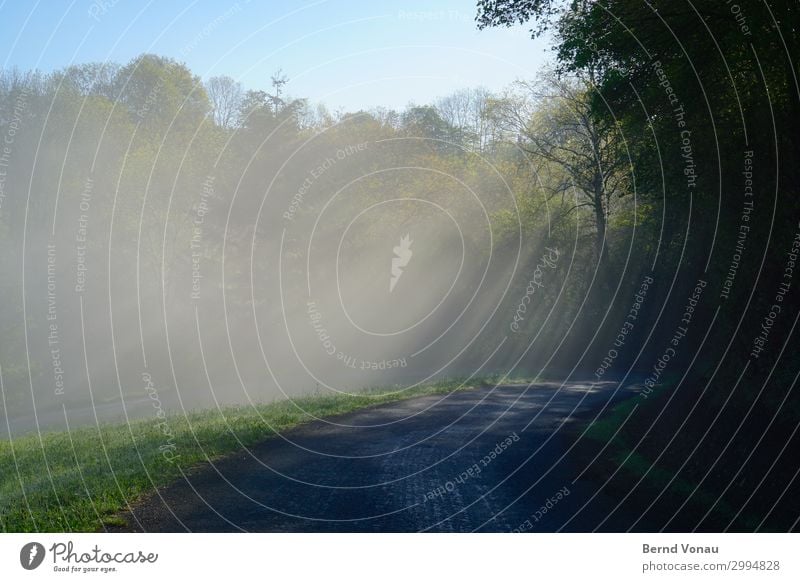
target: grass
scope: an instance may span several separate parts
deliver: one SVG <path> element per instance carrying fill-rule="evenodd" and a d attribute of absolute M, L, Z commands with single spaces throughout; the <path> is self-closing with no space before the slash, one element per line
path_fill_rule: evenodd
<path fill-rule="evenodd" d="M 110 524 L 120 524 L 119 512 L 154 488 L 172 482 L 188 469 L 210 459 L 214 459 L 319 417 L 336 415 L 375 405 L 402 400 L 417 396 L 444 393 L 470 388 L 457 380 L 442 380 L 410 389 L 374 389 L 353 395 L 338 394 L 306 397 L 250 407 L 233 407 L 191 413 L 76 429 L 69 432 L 55 432 L 23 436 L 10 441 L 0 441 L 0 531 L 13 532 L 44 531 L 49 532 L 96 531 Z M 473 385 L 487 385 L 490 379 L 474 380 Z"/>
<path fill-rule="evenodd" d="M 641 399 L 634 396 L 626 399 L 608 409 L 602 417 L 595 421 L 587 428 L 585 437 L 603 442 L 609 442 L 617 434 L 613 444 L 625 446 L 623 439 L 617 432 L 619 428 L 627 419 L 634 407 L 641 404 Z"/>
<path fill-rule="evenodd" d="M 663 398 L 668 391 L 674 388 L 674 383 L 666 382 L 656 388 L 646 401 L 634 396 L 614 406 L 586 429 L 586 437 L 604 443 L 608 443 L 612 461 L 633 479 L 642 479 L 645 484 L 657 491 L 662 491 L 666 488 L 672 493 L 684 498 L 691 495 L 697 504 L 707 507 L 714 507 L 714 512 L 724 517 L 731 518 L 737 513 L 727 503 L 705 490 L 696 483 L 683 477 L 677 476 L 671 471 L 657 466 L 649 458 L 634 450 L 627 438 L 625 429 L 619 430 L 631 413 L 635 406 L 663 406 Z M 746 524 L 754 528 L 756 521 L 746 516 L 741 516 Z"/>

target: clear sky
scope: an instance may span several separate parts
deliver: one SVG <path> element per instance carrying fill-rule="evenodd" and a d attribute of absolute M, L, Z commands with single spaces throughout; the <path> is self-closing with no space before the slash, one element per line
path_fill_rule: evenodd
<path fill-rule="evenodd" d="M 280 67 L 290 80 L 286 88 L 289 95 L 326 103 L 332 109 L 353 110 L 378 106 L 401 108 L 410 102 L 426 103 L 462 87 L 482 86 L 498 90 L 518 78 L 531 78 L 548 57 L 543 40 L 531 41 L 526 27 L 478 31 L 474 23 L 475 0 L 403 1 L 300 0 L 295 2 L 263 0 L 216 1 L 52 0 L 26 1 L 0 0 L 0 66 L 49 71 L 74 63 L 113 61 L 123 63 L 146 51 L 184 61 L 194 73 L 204 78 L 222 74 L 233 76 L 247 88 L 268 88 L 270 75 Z"/>

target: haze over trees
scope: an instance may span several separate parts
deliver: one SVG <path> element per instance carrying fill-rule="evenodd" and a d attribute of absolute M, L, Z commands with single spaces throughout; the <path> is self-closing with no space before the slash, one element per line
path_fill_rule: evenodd
<path fill-rule="evenodd" d="M 724 502 L 741 508 L 756 485 L 764 501 L 797 486 L 792 475 L 771 475 L 768 469 L 788 451 L 797 450 L 796 346 L 798 221 L 800 107 L 797 79 L 799 5 L 788 0 L 746 5 L 746 29 L 725 2 L 479 0 L 477 21 L 480 28 L 522 24 L 555 35 L 555 69 L 495 94 L 483 88 L 461 88 L 431 104 L 333 113 L 291 92 L 290 72 L 276 72 L 259 91 L 223 75 L 203 81 L 180 61 L 146 53 L 125 64 L 89 63 L 50 73 L 7 69 L 0 77 L 0 270 L 16 275 L 0 279 L 0 353 L 4 409 L 19 419 L 13 430 L 31 430 L 33 409 L 59 424 L 62 406 L 80 411 L 125 400 L 132 416 L 149 410 L 142 377 L 153 378 L 161 402 L 171 410 L 266 401 L 324 390 L 346 391 L 374 385 L 413 384 L 431 377 L 499 373 L 641 383 L 641 409 L 623 438 L 642 444 L 635 453 L 691 484 L 701 482 Z M 399 276 L 391 261 L 402 240 L 405 258 Z M 697 459 L 698 441 L 706 458 L 724 460 L 711 466 Z"/>
<path fill-rule="evenodd" d="M 230 77 L 218 76 L 203 82 L 184 65 L 169 58 L 145 54 L 124 65 L 91 63 L 48 74 L 7 70 L 0 75 L 1 131 L 15 135 L 4 173 L 2 215 L 3 267 L 22 276 L 3 280 L 6 301 L 0 310 L 6 337 L 1 348 L 7 406 L 23 419 L 32 411 L 57 410 L 62 402 L 77 409 L 101 402 L 141 399 L 141 374 L 159 378 L 159 397 L 173 408 L 268 399 L 316 390 L 320 382 L 342 390 L 460 372 L 459 359 L 469 352 L 481 314 L 464 306 L 502 296 L 485 271 L 501 272 L 509 260 L 493 251 L 491 239 L 516 202 L 494 164 L 508 159 L 515 172 L 529 172 L 515 152 L 497 153 L 505 144 L 488 112 L 489 94 L 484 89 L 462 91 L 436 105 L 410 105 L 405 111 L 359 111 L 334 115 L 286 92 L 287 76 L 279 71 L 270 81 L 271 91 L 245 89 Z M 415 257 L 395 295 L 386 295 L 391 249 L 412 232 Z M 361 335 L 347 331 L 338 301 L 342 300 L 361 327 L 387 337 L 387 345 L 364 345 Z M 421 319 L 415 331 L 394 339 L 393 327 Z M 324 309 L 325 327 L 310 325 L 311 304 Z M 409 367 L 408 355 L 427 344 L 424 363 Z M 447 327 L 460 338 L 449 348 L 439 335 Z M 473 286 L 482 277 L 492 288 L 478 297 Z M 375 210 L 359 222 L 352 219 L 370 207 Z M 334 358 L 325 352 L 336 337 Z"/>

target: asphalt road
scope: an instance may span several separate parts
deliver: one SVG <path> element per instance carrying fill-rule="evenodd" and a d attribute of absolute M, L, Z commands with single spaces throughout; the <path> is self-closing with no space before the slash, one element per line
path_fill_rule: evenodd
<path fill-rule="evenodd" d="M 218 461 L 194 469 L 181 480 L 144 499 L 122 516 L 129 525 L 119 531 L 176 531 L 347 532 L 591 531 L 599 526 L 602 531 L 624 531 L 629 517 L 602 493 L 584 470 L 591 457 L 579 454 L 578 427 L 610 401 L 630 397 L 630 392 L 616 389 L 616 384 L 569 383 L 565 385 L 544 383 L 532 387 L 506 386 L 430 396 L 384 405 L 305 425 Z"/>

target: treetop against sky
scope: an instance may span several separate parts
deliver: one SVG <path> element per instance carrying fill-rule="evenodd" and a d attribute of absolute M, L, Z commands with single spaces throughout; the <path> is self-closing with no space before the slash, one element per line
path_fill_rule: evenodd
<path fill-rule="evenodd" d="M 287 93 L 326 103 L 332 109 L 354 110 L 379 106 L 401 109 L 410 102 L 427 103 L 452 92 L 453 88 L 483 86 L 496 91 L 518 78 L 531 78 L 545 59 L 546 38 L 532 41 L 526 26 L 478 31 L 475 22 L 475 4 L 470 0 L 446 0 L 433 5 L 418 0 L 373 3 L 321 1 L 238 2 L 224 3 L 202 0 L 191 3 L 142 3 L 97 0 L 84 2 L 10 3 L 0 7 L 0 53 L 5 55 L 1 68 L 40 69 L 47 72 L 80 63 L 110 61 L 124 64 L 143 52 L 168 56 L 184 63 L 204 80 L 219 75 L 229 75 L 250 89 L 268 89 L 272 72 L 282 68 L 289 78 Z"/>

